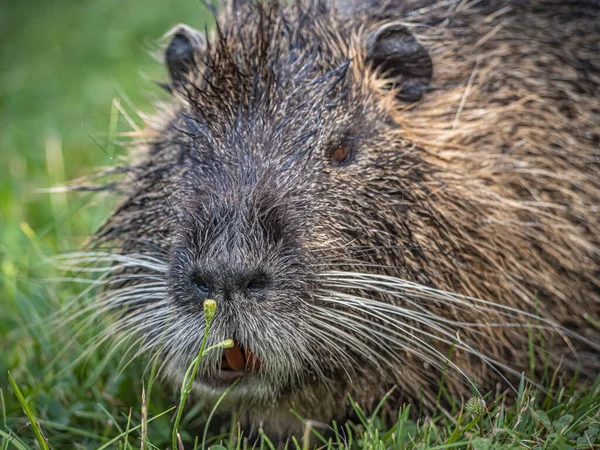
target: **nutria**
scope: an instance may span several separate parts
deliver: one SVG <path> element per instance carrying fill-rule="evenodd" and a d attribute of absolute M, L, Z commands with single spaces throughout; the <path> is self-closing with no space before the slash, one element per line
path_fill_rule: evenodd
<path fill-rule="evenodd" d="M 600 7 L 597 2 L 511 1 L 347 1 L 299 0 L 292 4 L 235 2 L 222 6 L 215 31 L 207 35 L 182 25 L 171 31 L 165 53 L 172 99 L 148 124 L 121 181 L 107 186 L 122 195 L 122 202 L 94 236 L 91 245 L 114 248 L 100 259 L 111 262 L 103 279 L 106 289 L 94 303 L 100 312 L 118 310 L 115 322 L 105 332 L 136 336 L 139 356 L 160 356 L 162 373 L 178 383 L 198 350 L 204 329 L 203 301 L 210 298 L 218 304 L 208 343 L 234 339 L 234 349 L 213 351 L 202 362 L 196 384 L 203 398 L 216 398 L 236 379 L 224 403 L 238 411 L 247 426 L 260 425 L 275 435 L 298 433 L 300 424 L 289 411 L 316 421 L 342 420 L 349 414 L 348 393 L 362 408 L 370 409 L 395 385 L 392 402 L 417 401 L 434 405 L 442 372 L 450 393 L 484 392 L 497 383 L 508 386 L 530 367 L 530 351 L 534 352 L 536 367 L 593 376 L 600 366 L 600 331 L 592 323 L 600 312 L 600 150 Z"/>

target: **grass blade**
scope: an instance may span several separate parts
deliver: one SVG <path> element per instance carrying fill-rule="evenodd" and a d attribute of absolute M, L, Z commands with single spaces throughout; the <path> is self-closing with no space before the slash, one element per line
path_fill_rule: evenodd
<path fill-rule="evenodd" d="M 18 400 L 26 415 L 34 431 L 37 440 L 42 450 L 49 450 L 48 444 L 42 433 L 41 429 L 32 410 L 27 403 L 23 395 L 9 371 L 8 375 L 11 385 L 12 385 Z"/>

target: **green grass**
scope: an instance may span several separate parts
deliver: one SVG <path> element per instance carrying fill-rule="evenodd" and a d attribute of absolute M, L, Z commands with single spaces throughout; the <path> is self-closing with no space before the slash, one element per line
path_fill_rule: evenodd
<path fill-rule="evenodd" d="M 201 448 L 218 443 L 230 449 L 250 444 L 238 442 L 236 429 L 204 442 L 204 418 L 197 407 L 177 409 L 186 396 L 153 380 L 154 370 L 145 371 L 145 362 L 134 362 L 121 371 L 123 352 L 111 353 L 106 345 L 83 358 L 85 344 L 95 331 L 86 329 L 73 341 L 77 325 L 51 321 L 52 314 L 81 291 L 81 286 L 49 281 L 60 274 L 40 256 L 77 249 L 113 205 L 113 197 L 39 193 L 41 189 L 92 173 L 98 167 L 112 165 L 123 151 L 115 142 L 117 131 L 129 129 L 120 107 L 140 123 L 133 110 L 151 111 L 151 103 L 163 95 L 152 81 L 164 79 L 164 69 L 149 56 L 161 34 L 179 21 L 202 28 L 208 16 L 198 0 L 126 0 L 0 1 L 0 181 L 0 450 L 35 448 L 140 448 L 142 439 L 147 449 L 173 447 L 173 437 L 182 441 L 186 449 Z M 579 390 L 560 380 L 552 387 L 552 396 L 532 391 L 522 384 L 516 403 L 505 407 L 501 396 L 487 399 L 489 410 L 471 403 L 468 411 L 462 408 L 467 399 L 453 399 L 454 410 L 415 420 L 408 407 L 402 408 L 398 422 L 388 430 L 377 416 L 366 417 L 357 404 L 357 424 L 333 424 L 338 432 L 322 446 L 361 448 L 600 448 L 600 381 Z M 265 437 L 258 445 L 266 449 L 272 445 Z"/>

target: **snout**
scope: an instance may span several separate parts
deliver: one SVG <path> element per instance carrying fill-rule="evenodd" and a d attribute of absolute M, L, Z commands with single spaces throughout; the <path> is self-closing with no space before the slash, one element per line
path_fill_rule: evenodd
<path fill-rule="evenodd" d="M 297 220 L 289 207 L 277 207 L 265 201 L 242 199 L 236 202 L 226 202 L 210 197 L 192 213 L 181 214 L 182 218 L 177 224 L 178 228 L 169 275 L 169 286 L 172 300 L 177 303 L 201 303 L 209 297 L 233 312 L 237 309 L 247 309 L 253 304 L 269 303 L 275 307 L 284 300 L 284 294 L 290 295 L 289 291 L 293 291 L 292 296 L 305 290 L 312 275 L 302 233 L 296 225 Z"/>
<path fill-rule="evenodd" d="M 199 302 L 211 298 L 228 302 L 234 301 L 257 300 L 264 298 L 268 290 L 272 285 L 273 274 L 268 272 L 267 269 L 260 267 L 243 267 L 235 270 L 230 267 L 225 267 L 221 268 L 211 267 L 211 264 L 207 264 L 192 268 L 190 272 L 188 282 L 190 291 L 194 292 Z"/>
<path fill-rule="evenodd" d="M 230 338 L 235 344 L 231 349 L 217 349 L 204 359 L 199 375 L 205 385 L 222 387 L 237 379 L 241 379 L 236 388 L 261 384 L 266 392 L 274 394 L 306 377 L 314 356 L 310 349 L 315 337 L 307 335 L 308 307 L 315 278 L 307 244 L 306 229 L 297 216 L 301 210 L 292 199 L 274 197 L 272 189 L 261 189 L 255 185 L 249 190 L 241 186 L 238 191 L 230 189 L 218 191 L 198 188 L 200 177 L 194 182 L 195 190 L 182 193 L 179 218 L 173 222 L 171 261 L 168 276 L 169 300 L 176 326 L 188 327 L 191 331 L 178 333 L 186 340 L 189 335 L 203 336 L 205 324 L 202 306 L 205 300 L 212 299 L 218 304 L 209 335 L 209 346 Z M 193 359 L 186 346 L 185 357 L 181 351 L 180 367 L 186 367 L 183 358 Z M 170 346 L 185 346 L 186 342 L 169 342 Z"/>
<path fill-rule="evenodd" d="M 307 377 L 306 373 L 311 364 L 310 337 L 306 336 L 311 277 L 306 262 L 301 259 L 295 247 L 263 246 L 259 249 L 240 245 L 227 249 L 214 240 L 212 246 L 205 245 L 206 252 L 199 251 L 198 246 L 188 242 L 174 252 L 169 274 L 169 290 L 175 327 L 188 327 L 189 331 L 178 334 L 186 338 L 192 333 L 197 339 L 204 334 L 205 320 L 202 306 L 205 300 L 214 299 L 217 305 L 209 336 L 209 346 L 227 339 L 233 340 L 233 347 L 228 349 L 217 348 L 209 353 L 202 363 L 198 381 L 205 386 L 222 389 L 239 379 L 236 389 L 246 389 L 249 385 L 263 387 L 262 391 L 269 398 L 299 380 Z M 195 357 L 193 345 L 188 353 L 180 355 L 189 361 Z M 187 342 L 169 342 L 169 347 L 185 346 Z M 180 367 L 186 367 L 186 362 L 182 360 Z"/>

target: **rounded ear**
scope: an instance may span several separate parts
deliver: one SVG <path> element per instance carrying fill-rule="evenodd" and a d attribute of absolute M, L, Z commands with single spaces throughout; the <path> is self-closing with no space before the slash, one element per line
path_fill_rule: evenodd
<path fill-rule="evenodd" d="M 189 79 L 189 74 L 196 66 L 196 62 L 204 45 L 205 40 L 203 34 L 196 30 L 186 25 L 180 24 L 168 32 L 165 36 L 171 38 L 165 52 L 165 60 L 171 80 L 171 84 L 174 88 L 179 86 Z"/>
<path fill-rule="evenodd" d="M 400 87 L 397 99 L 407 102 L 414 102 L 420 99 L 424 93 L 428 91 L 433 71 L 432 61 L 427 51 L 414 37 L 407 27 L 396 23 L 392 23 L 383 26 L 370 33 L 367 40 L 367 61 L 372 63 L 372 67 L 379 69 L 383 75 L 391 80 L 391 87 Z"/>

